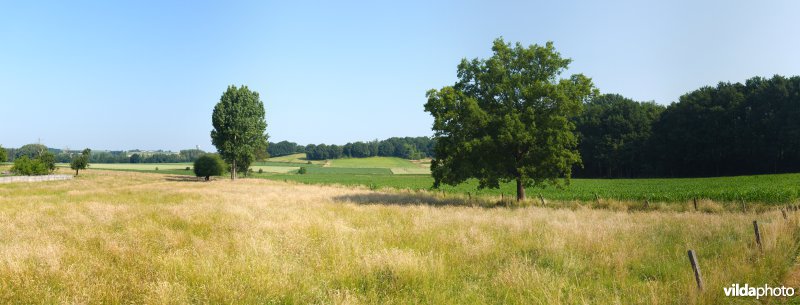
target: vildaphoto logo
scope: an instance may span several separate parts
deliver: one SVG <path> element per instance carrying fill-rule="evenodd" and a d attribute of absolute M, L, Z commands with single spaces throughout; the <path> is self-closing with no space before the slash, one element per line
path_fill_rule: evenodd
<path fill-rule="evenodd" d="M 781 287 L 771 287 L 766 284 L 763 287 L 759 286 L 750 286 L 747 284 L 742 285 L 738 284 L 733 284 L 729 287 L 723 287 L 725 295 L 731 297 L 755 297 L 756 299 L 767 296 L 778 297 L 791 297 L 795 295 L 795 289 L 792 287 L 779 286 Z"/>

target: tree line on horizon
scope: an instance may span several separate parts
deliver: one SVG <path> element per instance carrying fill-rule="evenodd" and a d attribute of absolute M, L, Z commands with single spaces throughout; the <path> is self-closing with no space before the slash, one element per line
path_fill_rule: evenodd
<path fill-rule="evenodd" d="M 283 141 L 276 143 L 269 142 L 268 151 L 269 156 L 274 157 L 300 153 L 306 153 L 306 160 L 320 160 L 346 158 L 361 158 L 381 156 L 388 157 L 395 157 L 407 159 L 419 159 L 432 157 L 435 143 L 430 137 L 393 137 L 383 140 L 349 142 L 343 145 L 309 144 L 305 146 L 299 145 L 295 142 Z"/>
<path fill-rule="evenodd" d="M 599 95 L 584 105 L 584 111 L 574 119 L 579 139 L 578 149 L 584 165 L 574 167 L 574 177 L 622 178 L 651 177 L 693 177 L 800 172 L 800 76 L 787 77 L 776 75 L 771 78 L 753 77 L 742 83 L 721 82 L 715 86 L 706 86 L 683 95 L 678 101 L 666 106 L 650 102 L 637 102 L 616 94 Z"/>
<path fill-rule="evenodd" d="M 207 152 L 199 149 L 188 149 L 181 150 L 177 153 L 163 152 L 143 152 L 138 150 L 124 151 L 93 151 L 88 158 L 88 163 L 180 163 L 193 162 L 200 156 Z M 34 143 L 24 145 L 18 148 L 4 148 L 7 157 L 7 161 L 12 162 L 17 158 L 23 156 L 27 156 L 32 159 L 42 151 L 47 151 L 53 154 L 57 163 L 69 163 L 75 156 L 82 155 L 82 151 L 57 149 L 48 147 L 43 144 Z"/>

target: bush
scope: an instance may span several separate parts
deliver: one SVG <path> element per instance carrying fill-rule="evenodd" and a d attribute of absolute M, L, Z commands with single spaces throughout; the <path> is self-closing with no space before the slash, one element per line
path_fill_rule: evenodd
<path fill-rule="evenodd" d="M 300 174 L 306 174 L 307 172 L 306 168 L 304 167 L 300 167 L 297 173 Z"/>
<path fill-rule="evenodd" d="M 19 175 L 45 175 L 50 172 L 46 164 L 41 161 L 37 159 L 31 159 L 26 156 L 21 156 L 23 157 L 16 158 L 12 167 L 11 171 Z"/>
<path fill-rule="evenodd" d="M 186 167 L 185 170 L 188 171 L 192 169 L 190 167 Z"/>
<path fill-rule="evenodd" d="M 263 169 L 260 168 L 258 171 L 259 174 L 262 174 L 263 173 Z"/>
<path fill-rule="evenodd" d="M 213 154 L 205 154 L 197 159 L 194 164 L 194 172 L 197 177 L 205 177 L 206 181 L 210 180 L 210 176 L 221 176 L 225 171 L 228 165 L 221 159 L 219 155 Z"/>

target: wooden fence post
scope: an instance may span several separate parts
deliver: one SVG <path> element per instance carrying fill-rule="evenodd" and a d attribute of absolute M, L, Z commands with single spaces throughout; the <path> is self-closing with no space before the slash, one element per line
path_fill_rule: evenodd
<path fill-rule="evenodd" d="M 545 206 L 546 205 L 545 200 L 540 192 L 539 197 L 541 201 L 542 206 Z"/>
<path fill-rule="evenodd" d="M 702 291 L 704 288 L 703 282 L 699 265 L 694 251 L 692 250 L 688 250 L 688 254 L 691 265 L 693 269 L 698 289 Z"/>
<path fill-rule="evenodd" d="M 758 245 L 760 251 L 763 252 L 763 249 L 761 241 L 761 236 L 759 228 L 758 223 L 755 219 L 753 222 L 755 236 L 757 245 Z"/>
<path fill-rule="evenodd" d="M 699 210 L 698 209 L 697 202 L 697 198 L 695 198 L 697 197 L 693 198 L 693 203 L 695 211 Z"/>

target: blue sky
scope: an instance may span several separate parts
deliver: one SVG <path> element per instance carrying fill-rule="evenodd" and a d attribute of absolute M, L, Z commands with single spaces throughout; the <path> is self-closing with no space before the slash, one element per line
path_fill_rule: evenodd
<path fill-rule="evenodd" d="M 423 109 L 426 90 L 453 84 L 457 65 L 461 58 L 488 57 L 492 40 L 502 35 L 507 41 L 539 45 L 551 40 L 563 56 L 574 59 L 568 73 L 582 73 L 592 78 L 602 93 L 619 93 L 630 98 L 668 104 L 686 92 L 722 81 L 740 82 L 753 76 L 797 75 L 800 70 L 800 22 L 796 17 L 800 1 L 607 1 L 581 2 L 563 1 L 372 1 L 368 2 L 240 1 L 130 1 L 122 4 L 115 1 L 0 1 L 0 145 L 11 148 L 38 141 L 55 148 L 132 149 L 182 149 L 196 146 L 213 151 L 210 141 L 211 111 L 228 84 L 244 84 L 259 92 L 266 107 L 269 140 L 335 144 L 395 136 L 429 136 L 432 119 Z"/>

